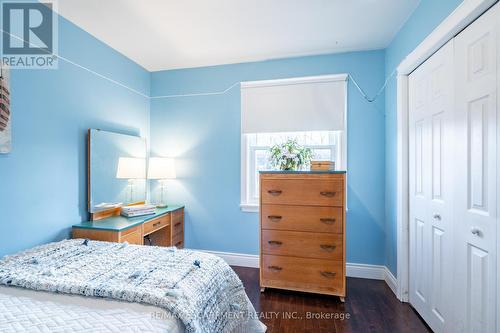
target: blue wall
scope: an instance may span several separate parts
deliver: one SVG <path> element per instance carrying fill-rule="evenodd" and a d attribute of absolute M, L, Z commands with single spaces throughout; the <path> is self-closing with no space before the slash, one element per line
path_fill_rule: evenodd
<path fill-rule="evenodd" d="M 419 43 L 453 11 L 462 1 L 460 0 L 422 0 L 417 8 L 409 19 L 395 37 L 386 50 L 386 58 L 385 63 L 386 77 L 388 77 L 407 55 L 413 51 Z M 397 266 L 396 249 L 397 243 L 396 239 L 397 235 L 396 214 L 396 170 L 397 129 L 396 108 L 397 102 L 396 93 L 396 78 L 391 78 L 386 90 L 386 156 L 386 219 L 387 223 L 386 230 L 386 265 L 395 276 L 397 272 Z"/>
<path fill-rule="evenodd" d="M 68 237 L 71 225 L 87 219 L 86 136 L 88 128 L 97 128 L 144 136 L 148 135 L 149 99 L 139 95 L 73 65 L 60 61 L 58 70 L 11 70 L 13 145 L 12 153 L 0 157 L 0 256 L 18 251 L 38 244 Z M 59 18 L 59 54 L 135 89 L 149 96 L 150 74 L 144 69 L 67 21 Z"/>
<path fill-rule="evenodd" d="M 151 135 L 153 156 L 176 156 L 178 165 L 178 179 L 171 182 L 168 191 L 171 202 L 185 203 L 187 216 L 186 236 L 187 246 L 200 249 L 258 254 L 258 218 L 256 213 L 242 213 L 239 208 L 240 198 L 240 94 L 237 86 L 225 95 L 151 100 L 75 66 L 60 61 L 58 70 L 12 70 L 11 77 L 13 124 L 13 150 L 11 154 L 0 156 L 0 225 L 4 231 L 0 234 L 0 256 L 42 243 L 68 237 L 71 224 L 87 219 L 86 196 L 86 128 L 98 128 L 147 137 Z M 150 73 L 63 18 L 59 18 L 59 50 L 61 55 L 147 95 L 153 96 L 223 90 L 235 82 L 314 75 L 349 73 L 357 79 L 369 95 L 373 96 L 394 69 L 461 1 L 457 0 L 423 0 L 386 50 L 294 58 L 279 60 Z M 348 166 L 349 174 L 348 193 L 347 258 L 349 262 L 386 265 L 396 275 L 396 80 L 391 78 L 385 94 L 374 105 L 364 101 L 353 85 L 349 83 Z"/>
<path fill-rule="evenodd" d="M 172 202 L 186 203 L 186 241 L 188 247 L 211 250 L 254 254 L 258 254 L 258 213 L 242 213 L 239 208 L 240 200 L 240 91 L 237 86 L 224 95 L 214 96 L 162 99 L 153 99 L 151 105 L 151 156 L 176 156 L 178 179 L 171 182 L 168 193 Z M 351 83 L 349 87 L 348 154 L 348 193 L 347 260 L 354 263 L 384 264 L 385 218 L 384 204 L 385 164 L 385 139 L 384 96 L 374 105 L 365 102 Z M 280 60 L 158 72 L 152 73 L 151 91 L 153 96 L 223 90 L 236 82 L 244 81 L 340 73 L 351 73 L 369 94 L 373 96 L 383 83 L 385 70 L 384 65 L 385 55 L 383 51 L 353 53 L 295 58 Z"/>

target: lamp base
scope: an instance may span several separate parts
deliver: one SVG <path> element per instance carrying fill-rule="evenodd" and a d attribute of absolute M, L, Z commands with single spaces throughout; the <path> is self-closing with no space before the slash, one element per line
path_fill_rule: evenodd
<path fill-rule="evenodd" d="M 156 203 L 156 208 L 167 208 L 168 206 L 167 204 L 163 203 L 158 203 L 157 205 Z"/>

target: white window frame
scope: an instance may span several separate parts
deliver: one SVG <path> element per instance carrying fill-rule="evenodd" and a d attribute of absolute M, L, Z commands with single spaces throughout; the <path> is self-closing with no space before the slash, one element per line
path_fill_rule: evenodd
<path fill-rule="evenodd" d="M 250 153 L 247 148 L 248 146 L 247 141 L 247 136 L 242 133 L 241 136 L 241 194 L 240 196 L 241 200 L 240 207 L 243 212 L 259 212 L 259 203 L 252 203 L 249 197 L 248 171 L 250 157 Z"/>
<path fill-rule="evenodd" d="M 252 196 L 252 190 L 255 186 L 256 178 L 251 176 L 255 171 L 253 166 L 255 165 L 255 156 L 254 152 L 258 150 L 264 150 L 270 148 L 266 146 L 252 146 L 248 154 L 247 167 L 248 167 L 246 176 L 247 194 L 247 204 L 254 205 L 258 205 L 258 197 Z"/>
<path fill-rule="evenodd" d="M 252 197 L 251 189 L 254 188 L 255 177 L 252 177 L 254 170 L 251 170 L 251 165 L 255 165 L 254 160 L 255 156 L 254 151 L 259 150 L 266 150 L 270 148 L 267 146 L 255 146 L 248 148 L 248 140 L 246 135 L 242 133 L 241 138 L 241 200 L 240 207 L 243 212 L 252 212 L 254 213 L 259 212 L 259 202 L 255 201 L 255 197 Z M 332 153 L 336 155 L 338 161 L 340 161 L 339 168 L 341 170 L 345 170 L 347 165 L 347 139 L 347 132 L 345 128 L 341 133 L 338 145 L 306 145 L 306 147 L 313 149 L 330 149 Z"/>

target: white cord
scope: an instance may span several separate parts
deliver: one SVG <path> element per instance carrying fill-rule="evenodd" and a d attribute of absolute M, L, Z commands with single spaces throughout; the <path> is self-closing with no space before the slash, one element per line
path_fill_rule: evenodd
<path fill-rule="evenodd" d="M 383 85 L 376 94 L 373 98 L 370 98 L 362 89 L 357 82 L 354 77 L 350 74 L 349 75 L 353 83 L 358 90 L 362 96 L 368 103 L 372 103 L 376 101 L 378 97 L 382 94 L 386 88 L 389 81 L 396 73 L 397 72 L 397 68 L 396 67 L 386 79 Z"/>
<path fill-rule="evenodd" d="M 96 72 L 86 67 L 74 62 L 69 59 L 62 56 L 58 54 L 53 54 L 49 52 L 44 50 L 39 46 L 30 42 L 28 42 L 30 46 L 39 48 L 48 54 L 52 55 L 66 62 L 75 66 L 91 73 L 108 81 L 118 85 L 131 91 L 146 98 L 150 98 L 151 97 L 123 84 L 117 81 L 106 76 Z M 1 32 L 10 36 L 26 44 L 26 41 L 22 38 L 0 29 Z"/>
<path fill-rule="evenodd" d="M 225 94 L 235 87 L 240 84 L 240 82 L 236 82 L 223 91 L 211 92 L 180 94 L 153 96 L 149 96 L 139 91 L 106 76 L 92 70 L 58 54 L 54 54 L 52 55 L 66 62 L 91 73 L 106 80 L 122 87 L 143 97 L 150 99 L 159 99 L 176 98 L 185 97 L 206 96 L 221 95 Z M 398 69 L 394 69 L 392 73 L 387 77 L 383 85 L 372 99 L 363 90 L 351 74 L 349 76 L 355 86 L 362 96 L 368 103 L 374 103 L 386 88 L 389 81 L 396 73 Z M 24 39 L 0 29 L 1 32 L 15 38 L 24 43 L 25 43 Z M 43 48 L 29 42 L 30 45 L 41 49 Z M 48 50 L 46 54 L 50 54 Z"/>
<path fill-rule="evenodd" d="M 126 85 L 119 82 L 106 76 L 96 72 L 90 69 L 72 61 L 66 58 L 59 55 L 56 55 L 56 57 L 63 60 L 68 63 L 87 71 L 91 73 L 108 81 L 118 85 L 129 90 L 130 91 L 135 93 L 141 96 L 149 99 L 151 97 L 147 95 L 130 87 L 126 86 Z"/>
<path fill-rule="evenodd" d="M 222 91 L 214 92 L 194 93 L 184 94 L 169 95 L 155 96 L 149 97 L 152 99 L 164 99 L 169 98 L 184 97 L 205 96 L 217 95 L 221 95 L 226 93 L 236 86 L 240 84 L 240 82 L 237 82 L 232 85 L 226 89 Z"/>

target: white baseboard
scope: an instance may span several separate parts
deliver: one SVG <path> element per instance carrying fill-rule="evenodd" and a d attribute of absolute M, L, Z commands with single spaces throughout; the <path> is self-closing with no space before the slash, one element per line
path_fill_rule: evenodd
<path fill-rule="evenodd" d="M 256 268 L 259 268 L 259 255 L 242 254 L 238 253 L 225 252 L 221 252 L 205 250 L 198 250 L 200 251 L 213 254 L 220 257 L 226 261 L 229 265 L 236 266 Z"/>
<path fill-rule="evenodd" d="M 385 266 L 378 265 L 364 264 L 350 263 L 346 263 L 346 274 L 348 277 L 363 278 L 367 279 L 384 280 L 385 278 Z"/>
<path fill-rule="evenodd" d="M 386 266 L 366 264 L 348 263 L 346 265 L 346 275 L 350 277 L 381 280 L 383 279 L 396 296 L 397 294 L 397 280 Z M 200 250 L 200 251 L 213 254 L 218 256 L 225 260 L 229 265 L 255 268 L 259 268 L 259 255 L 243 254 L 237 253 L 223 252 L 204 250 Z"/>
<path fill-rule="evenodd" d="M 386 266 L 384 266 L 385 272 L 385 277 L 384 279 L 386 283 L 392 291 L 398 298 L 399 300 L 398 291 L 398 284 L 397 279 L 392 273 Z"/>
<path fill-rule="evenodd" d="M 386 266 L 380 265 L 363 264 L 347 263 L 346 266 L 346 275 L 349 277 L 363 278 L 367 279 L 384 280 L 393 293 L 397 296 L 398 285 L 397 280 L 392 273 Z"/>

